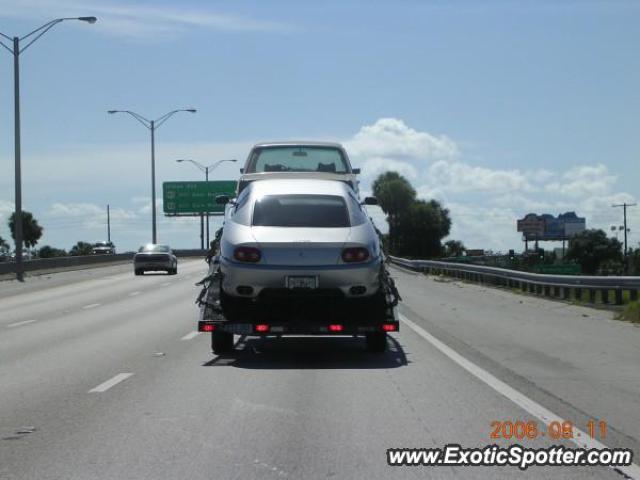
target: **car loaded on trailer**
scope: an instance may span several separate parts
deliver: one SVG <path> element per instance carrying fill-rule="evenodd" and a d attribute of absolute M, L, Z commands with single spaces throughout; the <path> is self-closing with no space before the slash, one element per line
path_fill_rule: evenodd
<path fill-rule="evenodd" d="M 342 147 L 336 144 L 304 143 L 257 144 L 250 154 L 239 183 L 238 194 L 234 200 L 222 195 L 216 200 L 226 205 L 225 222 L 217 241 L 217 253 L 209 258 L 209 275 L 201 282 L 203 289 L 198 299 L 200 310 L 199 331 L 211 332 L 213 352 L 220 353 L 233 350 L 233 334 L 265 336 L 302 335 L 344 335 L 365 336 L 368 350 L 385 351 L 387 333 L 397 331 L 399 326 L 395 311 L 399 295 L 387 270 L 379 233 L 362 206 L 378 203 L 371 196 L 359 201 L 355 174 Z"/>

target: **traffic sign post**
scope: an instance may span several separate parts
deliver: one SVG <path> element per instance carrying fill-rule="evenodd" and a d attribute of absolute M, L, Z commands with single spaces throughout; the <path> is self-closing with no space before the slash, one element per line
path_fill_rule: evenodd
<path fill-rule="evenodd" d="M 224 213 L 224 205 L 217 204 L 215 200 L 218 195 L 227 195 L 231 197 L 235 196 L 237 181 L 188 181 L 186 182 L 163 182 L 163 211 L 166 216 L 197 216 L 209 214 L 220 215 Z"/>

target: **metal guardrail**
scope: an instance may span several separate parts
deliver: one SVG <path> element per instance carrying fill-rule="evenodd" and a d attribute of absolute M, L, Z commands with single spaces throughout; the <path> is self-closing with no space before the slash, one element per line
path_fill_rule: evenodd
<path fill-rule="evenodd" d="M 435 274 L 442 274 L 468 281 L 491 284 L 511 288 L 518 288 L 522 291 L 555 298 L 583 300 L 585 291 L 589 303 L 596 303 L 598 291 L 602 303 L 607 304 L 611 303 L 610 295 L 613 291 L 613 304 L 622 305 L 624 298 L 623 292 L 628 291 L 630 300 L 638 300 L 638 292 L 640 288 L 640 276 L 589 276 L 538 274 L 500 268 L 440 261 L 422 260 L 410 260 L 397 257 L 389 256 L 390 262 L 410 269 Z"/>
<path fill-rule="evenodd" d="M 118 254 L 108 255 L 71 256 L 29 260 L 24 261 L 24 267 L 26 272 L 83 266 L 121 262 L 133 260 L 134 252 L 127 252 Z M 207 250 L 193 249 L 179 249 L 173 251 L 178 258 L 187 257 L 204 257 Z M 15 262 L 2 262 L 0 265 L 0 274 L 7 274 L 15 271 Z"/>

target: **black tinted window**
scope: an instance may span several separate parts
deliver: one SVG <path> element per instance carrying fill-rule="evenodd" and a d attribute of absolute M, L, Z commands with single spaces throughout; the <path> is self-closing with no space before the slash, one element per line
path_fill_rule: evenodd
<path fill-rule="evenodd" d="M 271 195 L 263 197 L 256 201 L 253 216 L 253 226 L 307 227 L 323 227 L 327 228 L 349 227 L 349 217 L 346 205 L 342 197 L 329 195 Z"/>
<path fill-rule="evenodd" d="M 160 252 L 167 253 L 170 251 L 170 247 L 165 245 L 156 245 L 150 244 L 140 248 L 139 252 Z"/>

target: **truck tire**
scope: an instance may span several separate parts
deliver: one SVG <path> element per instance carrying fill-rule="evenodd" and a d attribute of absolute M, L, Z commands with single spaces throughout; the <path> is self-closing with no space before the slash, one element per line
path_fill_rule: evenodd
<path fill-rule="evenodd" d="M 213 331 L 211 339 L 212 349 L 215 354 L 219 354 L 231 352 L 234 348 L 234 342 L 233 334 L 228 332 L 220 331 Z"/>
<path fill-rule="evenodd" d="M 366 346 L 368 351 L 378 353 L 382 353 L 386 351 L 387 345 L 387 336 L 386 332 L 375 332 L 366 334 Z"/>

